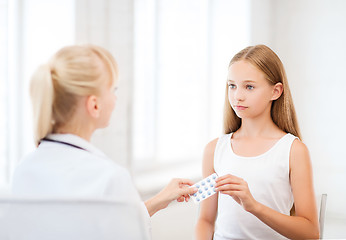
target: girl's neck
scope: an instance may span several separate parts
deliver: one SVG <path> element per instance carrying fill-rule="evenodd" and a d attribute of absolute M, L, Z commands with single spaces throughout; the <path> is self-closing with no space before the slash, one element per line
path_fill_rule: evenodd
<path fill-rule="evenodd" d="M 237 137 L 252 138 L 264 137 L 265 138 L 279 138 L 284 134 L 282 130 L 278 128 L 279 127 L 275 124 L 270 116 L 266 117 L 264 117 L 252 119 L 242 119 L 241 127 L 238 130 L 236 134 Z"/>

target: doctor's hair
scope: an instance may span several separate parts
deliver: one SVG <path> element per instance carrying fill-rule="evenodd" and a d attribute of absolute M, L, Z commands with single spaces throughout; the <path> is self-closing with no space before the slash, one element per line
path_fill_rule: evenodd
<path fill-rule="evenodd" d="M 30 84 L 30 91 L 33 109 L 34 136 L 35 144 L 38 146 L 41 140 L 51 133 L 54 133 L 60 127 L 67 123 L 72 117 L 77 107 L 78 99 L 85 96 L 96 95 L 100 94 L 100 88 L 106 81 L 110 87 L 115 85 L 117 80 L 118 74 L 117 63 L 111 54 L 105 49 L 101 47 L 93 45 L 76 45 L 64 47 L 60 50 L 52 57 L 48 63 L 40 66 L 33 75 Z M 101 77 L 105 68 L 108 70 L 108 78 Z"/>
<path fill-rule="evenodd" d="M 287 79 L 284 67 L 279 57 L 275 53 L 275 52 L 265 45 L 257 45 L 253 46 L 250 46 L 237 53 L 230 61 L 228 68 L 234 63 L 240 61 L 245 61 L 251 64 L 259 70 L 263 72 L 269 84 L 274 85 L 281 82 L 283 86 L 283 91 L 280 97 L 272 102 L 271 111 L 271 116 L 275 124 L 282 130 L 287 133 L 291 133 L 301 139 L 301 135 L 292 98 Z M 232 108 L 228 96 L 228 91 L 229 87 L 226 81 L 226 87 L 223 122 L 224 122 L 224 133 L 226 134 L 237 131 L 241 125 L 241 119 L 236 114 Z"/>

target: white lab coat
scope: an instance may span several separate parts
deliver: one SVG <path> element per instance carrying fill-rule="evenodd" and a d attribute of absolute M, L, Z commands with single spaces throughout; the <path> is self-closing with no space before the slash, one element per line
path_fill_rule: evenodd
<path fill-rule="evenodd" d="M 37 197 L 103 197 L 123 201 L 137 201 L 142 203 L 144 219 L 147 219 L 146 223 L 150 229 L 150 217 L 145 206 L 141 201 L 138 193 L 127 170 L 120 166 L 110 159 L 102 152 L 96 148 L 87 141 L 75 135 L 69 134 L 51 134 L 46 138 L 67 143 L 83 148 L 81 149 L 61 143 L 55 142 L 42 141 L 37 149 L 22 160 L 15 170 L 12 180 L 11 188 L 14 195 L 22 196 Z"/>

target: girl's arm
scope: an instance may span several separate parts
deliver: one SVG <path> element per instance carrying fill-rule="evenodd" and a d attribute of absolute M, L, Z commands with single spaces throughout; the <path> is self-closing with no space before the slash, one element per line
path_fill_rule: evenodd
<path fill-rule="evenodd" d="M 218 194 L 215 194 L 207 199 L 200 203 L 200 211 L 197 223 L 195 229 L 195 239 L 200 240 L 209 240 L 213 239 L 215 220 L 216 220 L 218 200 Z M 214 169 L 214 153 L 216 144 L 218 139 L 216 139 L 207 144 L 205 148 L 203 156 L 203 165 L 202 169 L 203 177 L 206 177 L 215 172 Z"/>
<path fill-rule="evenodd" d="M 296 215 L 294 216 L 289 216 L 280 213 L 258 202 L 253 198 L 245 181 L 237 177 L 230 175 L 223 176 L 217 179 L 217 186 L 219 191 L 224 194 L 228 194 L 234 198 L 238 203 L 242 205 L 245 210 L 253 214 L 263 222 L 279 233 L 290 239 L 319 239 L 319 229 L 317 211 L 313 186 L 312 168 L 307 147 L 303 143 L 298 140 L 295 140 L 292 145 L 290 156 L 290 178 L 292 190 L 294 198 Z"/>

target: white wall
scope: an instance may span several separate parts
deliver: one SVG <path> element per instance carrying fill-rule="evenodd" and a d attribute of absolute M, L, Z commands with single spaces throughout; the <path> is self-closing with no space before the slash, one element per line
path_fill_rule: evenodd
<path fill-rule="evenodd" d="M 102 46 L 109 50 L 117 60 L 120 69 L 119 76 L 119 81 L 117 93 L 117 103 L 111 119 L 110 124 L 106 129 L 98 130 L 93 136 L 92 141 L 96 146 L 106 153 L 106 155 L 113 159 L 118 163 L 126 166 L 130 165 L 131 144 L 130 140 L 131 132 L 131 100 L 132 98 L 131 89 L 133 77 L 133 1 L 123 0 L 76 0 L 76 43 L 81 44 L 87 43 L 96 44 Z"/>
<path fill-rule="evenodd" d="M 49 1 L 41 0 L 32 0 L 28 1 L 14 0 L 9 3 L 9 41 L 8 52 L 9 56 L 8 65 L 8 75 L 9 79 L 7 91 L 8 97 L 6 104 L 8 104 L 8 114 L 6 117 L 8 122 L 7 151 L 9 162 L 10 174 L 16 165 L 23 156 L 34 150 L 34 144 L 32 127 L 31 104 L 29 94 L 29 83 L 32 75 L 39 65 L 47 62 L 54 52 L 66 45 L 74 44 L 74 4 L 69 0 L 53 0 Z"/>

